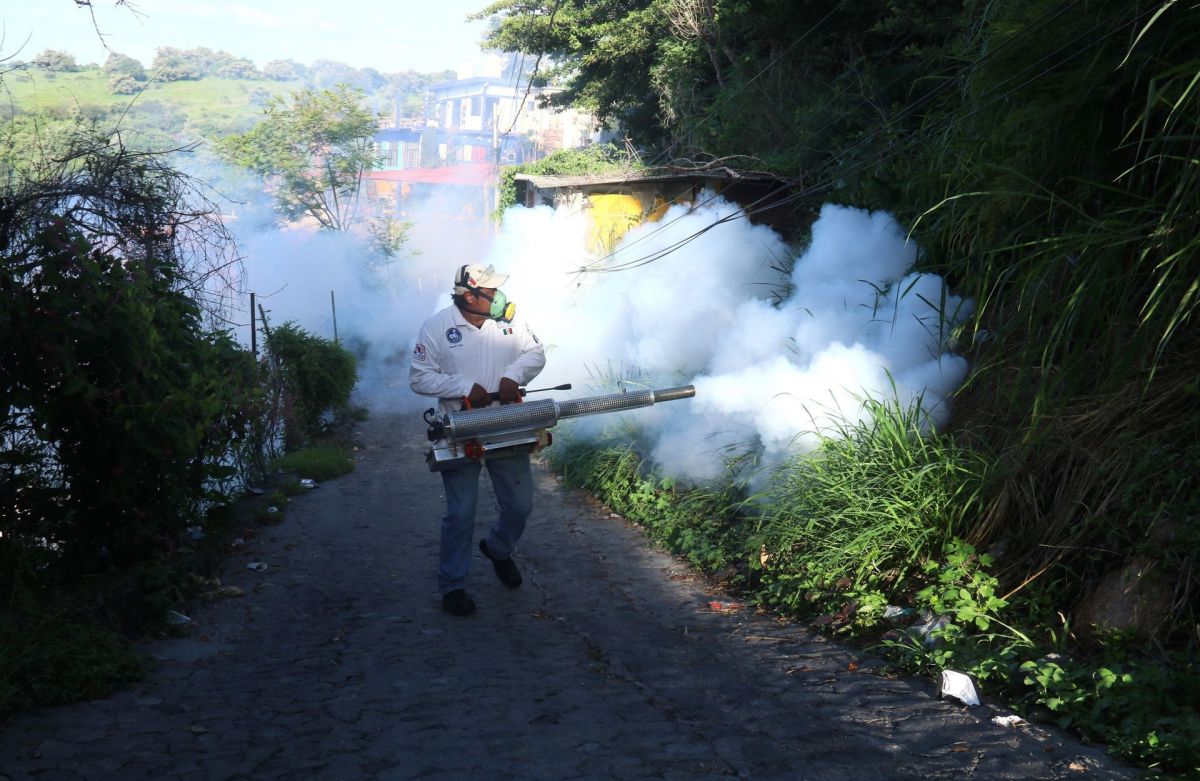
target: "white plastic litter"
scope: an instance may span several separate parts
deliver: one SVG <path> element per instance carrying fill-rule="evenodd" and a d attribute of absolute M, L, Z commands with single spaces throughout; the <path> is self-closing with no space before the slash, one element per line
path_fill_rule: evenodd
<path fill-rule="evenodd" d="M 995 716 L 991 719 L 992 723 L 996 724 L 1003 727 L 1013 727 L 1024 722 L 1024 721 L 1020 716 L 1014 715 L 1008 715 L 1006 716 Z"/>
<path fill-rule="evenodd" d="M 942 615 L 911 627 L 908 632 L 921 639 L 927 647 L 936 647 L 940 643 L 942 639 L 938 633 L 946 628 L 950 623 L 950 617 L 947 615 Z"/>
<path fill-rule="evenodd" d="M 184 625 L 190 623 L 191 619 L 185 615 L 174 610 L 169 610 L 167 616 L 169 623 L 176 625 Z"/>
<path fill-rule="evenodd" d="M 251 562 L 246 565 L 247 569 L 262 572 L 260 571 L 265 571 L 268 567 L 267 563 L 259 562 Z"/>
<path fill-rule="evenodd" d="M 941 676 L 940 696 L 948 696 L 956 698 L 968 706 L 977 706 L 981 704 L 972 679 L 965 674 L 955 671 L 943 670 Z"/>
<path fill-rule="evenodd" d="M 316 483 L 314 479 L 308 478 L 303 478 L 299 480 L 301 486 L 305 488 L 312 489 L 316 487 Z"/>

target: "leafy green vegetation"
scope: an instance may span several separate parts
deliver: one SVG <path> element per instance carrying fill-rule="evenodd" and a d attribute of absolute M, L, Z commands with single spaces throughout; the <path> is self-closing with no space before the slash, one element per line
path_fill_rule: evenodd
<path fill-rule="evenodd" d="M 147 664 L 133 649 L 128 639 L 110 627 L 86 618 L 73 617 L 67 607 L 48 612 L 40 605 L 40 612 L 0 611 L 0 703 L 0 719 L 29 707 L 66 703 L 108 695 L 119 685 L 139 679 Z"/>
<path fill-rule="evenodd" d="M 517 204 L 517 196 L 515 178 L 518 174 L 543 175 L 576 175 L 613 173 L 639 169 L 641 164 L 631 159 L 615 146 L 610 144 L 596 144 L 580 149 L 566 149 L 557 151 L 536 162 L 513 166 L 506 166 L 501 169 L 499 179 L 499 202 L 495 217 L 500 220 L 505 210 Z"/>
<path fill-rule="evenodd" d="M 546 451 L 547 458 L 563 475 L 568 484 L 592 491 L 623 516 L 644 526 L 651 536 L 671 549 L 683 554 L 695 565 L 707 571 L 715 571 L 740 560 L 740 547 L 734 534 L 741 534 L 741 528 L 731 526 L 741 494 L 736 487 L 706 490 L 677 491 L 673 481 L 645 473 L 643 460 L 628 442 L 612 441 L 604 444 L 574 439 L 564 433 L 569 427 L 561 430 L 554 447 Z"/>
<path fill-rule="evenodd" d="M 142 667 L 129 639 L 162 632 L 169 612 L 196 592 L 193 577 L 220 548 L 227 508 L 248 481 L 265 478 L 265 462 L 275 455 L 285 409 L 295 413 L 296 433 L 317 425 L 328 405 L 344 406 L 355 379 L 352 355 L 287 326 L 267 342 L 270 360 L 258 361 L 220 330 L 221 273 L 237 260 L 230 238 L 190 179 L 166 165 L 159 155 L 131 150 L 89 122 L 64 123 L 38 146 L 11 155 L 14 133 L 0 141 L 6 178 L 0 203 L 0 325 L 5 335 L 0 347 L 0 585 L 0 712 L 100 695 L 140 674 Z M 325 456 L 318 464 L 344 470 L 347 464 Z"/>
<path fill-rule="evenodd" d="M 277 208 L 281 218 L 290 221 L 305 217 L 313 218 L 323 230 L 347 231 L 358 217 L 358 203 L 363 173 L 375 167 L 378 160 L 371 137 L 378 127 L 377 118 L 362 105 L 364 94 L 343 85 L 333 89 L 298 92 L 289 101 L 281 97 L 267 99 L 261 121 L 246 133 L 226 137 L 217 144 L 220 153 L 227 161 L 248 169 L 276 183 L 275 192 Z"/>
<path fill-rule="evenodd" d="M 280 471 L 319 481 L 328 480 L 353 471 L 354 463 L 350 455 L 344 448 L 331 444 L 316 444 L 287 453 L 273 463 L 273 467 Z"/>
<path fill-rule="evenodd" d="M 779 469 L 762 493 L 747 494 L 734 477 L 706 486 L 684 488 L 656 474 L 622 430 L 610 431 L 598 439 L 572 437 L 567 425 L 545 455 L 570 484 L 591 490 L 615 511 L 644 527 L 648 535 L 748 598 L 883 653 L 898 670 L 935 676 L 945 668 L 974 675 L 987 696 L 1002 698 L 1028 718 L 1053 722 L 1104 742 L 1119 756 L 1176 772 L 1200 769 L 1200 685 L 1194 661 L 1181 654 L 1166 660 L 1149 656 L 1127 640 L 1086 651 L 1073 643 L 1060 615 L 1050 618 L 1042 605 L 1004 594 L 991 557 L 961 540 L 987 483 L 987 460 L 943 435 L 921 437 L 915 416 L 881 404 L 873 406 L 874 419 L 823 441 L 813 457 L 798 457 Z"/>
<path fill-rule="evenodd" d="M 822 200 L 893 212 L 922 248 L 921 269 L 939 274 L 976 305 L 958 344 L 974 369 L 955 402 L 954 428 L 916 448 L 901 411 L 825 443 L 813 459 L 792 463 L 772 479 L 732 536 L 744 581 L 766 602 L 824 619 L 823 626 L 866 637 L 888 604 L 955 619 L 936 652 L 909 642 L 910 670 L 964 665 L 1017 705 L 1108 741 L 1118 754 L 1177 773 L 1198 769 L 1195 670 L 1200 656 L 1197 510 L 1200 504 L 1199 332 L 1193 327 L 1200 300 L 1197 138 L 1200 132 L 1200 17 L 1174 2 L 1051 3 L 1038 0 L 957 3 L 871 2 L 852 4 L 669 0 L 587 3 L 576 0 L 501 0 L 487 10 L 501 16 L 489 39 L 501 48 L 549 55 L 557 65 L 544 76 L 566 88 L 554 100 L 595 110 L 620 122 L 645 159 L 683 167 L 713 163 L 794 177 L 778 204 L 802 211 Z M 629 491 L 654 484 L 669 516 L 675 498 L 628 454 Z M 612 456 L 594 462 L 599 475 L 611 475 Z"/>
<path fill-rule="evenodd" d="M 875 589 L 900 594 L 919 571 L 928 551 L 937 551 L 967 531 L 970 520 L 979 513 L 983 486 L 987 478 L 987 463 L 980 456 L 944 437 L 927 437 L 929 426 L 917 404 L 907 408 L 867 399 L 869 421 L 824 435 L 820 450 L 811 457 L 795 458 L 775 474 L 761 499 L 763 507 L 751 539 L 751 548 L 769 551 L 770 565 L 764 567 L 761 580 L 765 601 L 795 609 L 811 592 L 839 583 L 859 594 Z"/>
<path fill-rule="evenodd" d="M 208 499 L 210 488 L 232 472 L 222 461 L 249 425 L 260 396 L 255 362 L 226 336 L 204 328 L 202 307 L 185 289 L 202 280 L 205 269 L 185 266 L 190 239 L 221 236 L 219 226 L 193 214 L 192 231 L 169 233 L 159 227 L 185 216 L 180 203 L 186 182 L 154 159 L 116 147 L 88 145 L 50 163 L 41 179 L 21 182 L 7 191 L 3 230 L 8 239 L 0 282 L 0 322 L 5 333 L 0 380 L 5 438 L 0 486 L 5 523 L 0 555 L 6 579 L 80 576 L 145 560 L 182 529 Z"/>
<path fill-rule="evenodd" d="M 325 415 L 346 416 L 350 414 L 349 399 L 357 379 L 355 355 L 331 340 L 313 335 L 289 321 L 269 332 L 266 345 L 270 360 L 278 366 L 282 377 L 285 433 L 285 442 L 288 450 L 296 450 L 320 433 Z"/>

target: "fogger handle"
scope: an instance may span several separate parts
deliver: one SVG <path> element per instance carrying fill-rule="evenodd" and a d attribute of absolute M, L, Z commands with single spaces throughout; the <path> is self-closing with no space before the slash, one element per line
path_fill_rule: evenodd
<path fill-rule="evenodd" d="M 557 390 L 569 390 L 573 388 L 570 382 L 553 387 L 536 389 L 519 388 L 519 394 L 523 397 L 530 393 L 536 393 Z M 500 397 L 499 391 L 490 393 L 490 397 L 492 401 L 498 401 Z"/>

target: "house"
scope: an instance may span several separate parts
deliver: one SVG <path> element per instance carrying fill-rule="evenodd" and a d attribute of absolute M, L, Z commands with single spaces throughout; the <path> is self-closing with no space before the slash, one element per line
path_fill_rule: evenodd
<path fill-rule="evenodd" d="M 531 162 L 557 150 L 584 146 L 596 139 L 596 124 L 591 116 L 573 109 L 553 110 L 540 105 L 543 97 L 554 92 L 555 88 L 531 86 L 523 58 L 515 54 L 490 54 L 480 67 L 469 71 L 460 71 L 456 80 L 435 85 L 428 91 L 426 125 L 439 130 L 438 157 L 443 160 L 461 162 L 490 160 L 498 165 Z"/>
<path fill-rule="evenodd" d="M 460 71 L 455 80 L 432 86 L 426 93 L 426 109 L 421 120 L 389 116 L 373 138 L 381 164 L 364 175 L 366 196 L 376 210 L 402 218 L 411 213 L 413 203 L 437 194 L 441 203 L 452 203 L 455 214 L 468 214 L 472 220 L 487 220 L 495 208 L 498 167 L 535 161 L 556 150 L 585 146 L 596 138 L 595 122 L 589 115 L 570 109 L 559 111 L 539 106 L 539 99 L 552 89 L 531 86 L 522 59 L 515 55 L 490 54 L 479 68 Z"/>

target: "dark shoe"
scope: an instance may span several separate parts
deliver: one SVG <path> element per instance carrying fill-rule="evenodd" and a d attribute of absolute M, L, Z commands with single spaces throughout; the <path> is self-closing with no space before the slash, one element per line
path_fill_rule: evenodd
<path fill-rule="evenodd" d="M 481 552 L 492 561 L 497 576 L 503 584 L 512 589 L 518 588 L 524 582 L 517 566 L 511 556 L 504 559 L 497 559 L 490 553 L 485 540 L 481 538 L 479 545 Z"/>
<path fill-rule="evenodd" d="M 443 594 L 442 601 L 442 607 L 445 612 L 458 616 L 465 616 L 474 613 L 476 609 L 476 605 L 464 589 L 457 589 Z"/>

